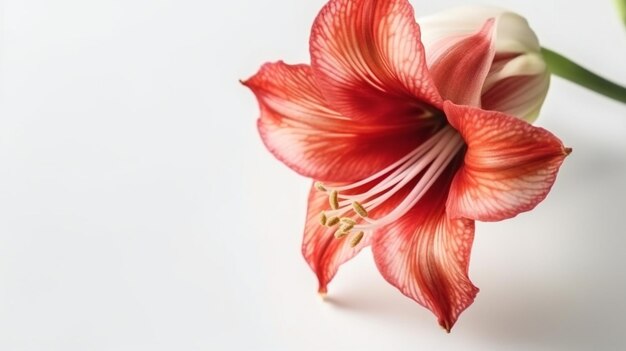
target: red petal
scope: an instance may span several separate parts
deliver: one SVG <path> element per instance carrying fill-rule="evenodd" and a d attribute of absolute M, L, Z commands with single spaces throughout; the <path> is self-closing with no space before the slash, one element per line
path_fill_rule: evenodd
<path fill-rule="evenodd" d="M 302 248 L 303 255 L 310 266 L 317 276 L 319 283 L 319 291 L 325 294 L 328 285 L 342 264 L 350 259 L 362 249 L 370 244 L 372 234 L 366 231 L 363 238 L 355 248 L 350 247 L 350 242 L 353 237 L 354 233 L 339 239 L 333 236 L 338 227 L 328 228 L 320 224 L 320 213 L 329 209 L 328 195 L 312 187 L 309 195 L 307 217 Z M 379 218 L 383 217 L 396 207 L 405 197 L 411 191 L 410 184 L 392 196 L 384 203 L 372 210 L 368 211 L 368 215 L 373 218 Z M 377 183 L 373 182 L 354 189 L 341 192 L 345 195 L 362 193 Z M 364 222 L 355 214 L 345 216 L 360 224 Z M 342 185 L 325 183 L 329 187 Z"/>
<path fill-rule="evenodd" d="M 472 303 L 478 291 L 468 278 L 468 268 L 471 248 L 474 235 L 474 221 L 466 219 L 451 219 L 446 215 L 444 206 L 451 175 L 446 179 L 440 179 L 435 185 L 415 207 L 398 221 L 380 230 L 373 238 L 372 249 L 377 267 L 385 279 L 400 290 L 404 294 L 432 311 L 437 317 L 440 325 L 449 331 L 463 310 Z"/>
<path fill-rule="evenodd" d="M 427 122 L 420 125 L 402 123 L 364 124 L 347 118 L 328 108 L 317 86 L 309 65 L 288 65 L 281 62 L 264 65 L 256 75 L 243 83 L 255 93 L 260 105 L 261 115 L 258 121 L 258 126 L 262 139 L 269 150 L 280 160 L 300 174 L 323 181 L 346 182 L 365 178 L 395 161 L 418 145 L 431 132 L 426 128 Z"/>
<path fill-rule="evenodd" d="M 441 53 L 431 66 L 431 73 L 437 87 L 444 98 L 458 104 L 480 106 L 482 88 L 495 54 L 495 50 L 492 39 L 494 19 L 487 20 L 482 29 L 476 34 L 467 37 L 450 46 L 445 52 Z"/>
<path fill-rule="evenodd" d="M 405 119 L 414 120 L 416 116 L 425 115 L 434 106 L 441 108 L 442 101 L 431 79 L 427 70 L 423 47 L 420 41 L 419 27 L 416 23 L 411 5 L 405 0 L 378 1 L 374 0 L 331 0 L 321 11 L 313 25 L 310 43 L 312 65 L 321 88 L 330 105 L 345 115 L 355 118 L 368 120 L 375 119 L 384 120 Z"/>
<path fill-rule="evenodd" d="M 371 235 L 365 235 L 359 244 L 354 249 L 350 245 L 350 237 L 346 236 L 338 239 L 333 236 L 337 228 L 329 228 L 320 224 L 320 216 L 321 212 L 328 209 L 328 195 L 312 187 L 309 195 L 307 216 L 302 247 L 302 253 L 311 268 L 317 276 L 319 284 L 318 292 L 322 293 L 326 293 L 328 284 L 332 279 L 338 270 L 340 265 L 352 258 L 364 247 L 369 246 Z"/>
<path fill-rule="evenodd" d="M 496 221 L 512 217 L 518 214 L 532 209 L 546 197 L 556 178 L 559 167 L 571 150 L 564 147 L 561 141 L 545 129 L 532 126 L 524 121 L 502 113 L 461 106 L 446 102 L 444 109 L 449 121 L 465 139 L 467 146 L 464 163 L 453 181 L 447 203 L 448 214 L 452 217 L 464 217 L 484 221 Z"/>

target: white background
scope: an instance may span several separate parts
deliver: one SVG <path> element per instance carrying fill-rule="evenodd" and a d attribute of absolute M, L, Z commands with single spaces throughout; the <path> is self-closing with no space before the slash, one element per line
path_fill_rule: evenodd
<path fill-rule="evenodd" d="M 565 162 L 552 193 L 536 210 L 505 222 L 478 224 L 469 276 L 482 291 L 449 335 L 440 329 L 431 313 L 398 293 L 379 276 L 368 250 L 342 268 L 330 287 L 331 303 L 318 301 L 315 279 L 299 253 L 308 181 L 285 168 L 263 148 L 254 125 L 259 110 L 253 95 L 237 81 L 251 75 L 266 61 L 308 62 L 308 38 L 311 23 L 324 0 L 220 1 L 147 0 L 85 1 L 3 0 L 2 5 L 0 69 L 0 350 L 589 350 L 626 349 L 626 266 L 624 262 L 626 202 L 626 107 L 555 78 L 538 124 L 551 130 L 575 150 Z M 526 16 L 544 44 L 609 77 L 626 84 L 626 33 L 608 0 L 542 2 L 491 0 Z M 412 0 L 419 16 L 467 2 Z"/>

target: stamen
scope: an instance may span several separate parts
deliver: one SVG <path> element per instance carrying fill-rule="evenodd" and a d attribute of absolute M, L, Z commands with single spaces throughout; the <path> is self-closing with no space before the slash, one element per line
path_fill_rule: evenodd
<path fill-rule="evenodd" d="M 351 225 L 357 224 L 355 223 L 357 222 L 352 219 L 347 217 L 343 217 L 339 219 L 341 220 L 340 221 L 345 224 L 353 224 Z"/>
<path fill-rule="evenodd" d="M 334 216 L 330 218 L 326 221 L 326 226 L 331 227 L 335 225 L 340 221 L 339 217 Z"/>
<path fill-rule="evenodd" d="M 340 229 L 335 232 L 334 237 L 337 239 L 339 239 L 349 234 L 349 232 L 348 231 L 344 231 L 341 229 Z"/>
<path fill-rule="evenodd" d="M 359 216 L 363 218 L 367 218 L 368 216 L 368 214 L 366 210 L 358 201 L 354 201 L 352 204 L 354 210 Z"/>
<path fill-rule="evenodd" d="M 355 183 L 345 186 L 333 188 L 338 191 L 342 191 L 352 189 L 364 185 L 385 175 L 401 165 L 409 166 L 414 162 L 409 162 L 413 157 L 418 157 L 428 151 L 431 147 L 442 139 L 442 137 L 451 132 L 451 130 L 447 128 L 443 128 L 425 142 L 405 156 L 391 165 L 371 176 Z"/>
<path fill-rule="evenodd" d="M 461 136 L 455 130 L 448 126 L 437 132 L 415 149 L 385 169 L 373 175 L 355 183 L 338 187 L 327 187 L 319 182 L 314 183 L 316 188 L 329 194 L 328 201 L 330 209 L 323 212 L 320 216 L 320 224 L 331 227 L 341 223 L 334 237 L 341 238 L 355 232 L 351 238 L 350 244 L 353 248 L 360 243 L 365 233 L 371 231 L 395 221 L 404 215 L 417 204 L 445 170 L 463 147 L 464 142 Z M 401 201 L 395 205 L 393 209 L 379 218 L 371 218 L 372 211 L 386 203 L 393 196 L 397 194 L 404 189 L 409 193 L 403 193 Z M 354 190 L 364 186 L 369 187 L 366 191 L 359 193 Z M 350 189 L 351 194 L 339 193 Z M 412 188 L 406 189 L 410 183 Z"/>
<path fill-rule="evenodd" d="M 381 219 L 369 221 L 369 224 L 361 225 L 356 225 L 355 228 L 365 230 L 370 230 L 380 226 L 388 224 L 398 219 L 414 206 L 422 197 L 443 172 L 449 163 L 463 146 L 463 141 L 457 134 L 457 138 L 448 141 L 447 145 L 440 152 L 426 173 L 420 179 L 413 189 L 397 207 Z M 372 208 L 377 207 L 381 202 L 377 202 Z"/>
<path fill-rule="evenodd" d="M 364 235 L 364 233 L 363 231 L 359 231 L 351 240 L 350 242 L 350 246 L 353 248 L 359 244 L 362 239 Z"/>
<path fill-rule="evenodd" d="M 348 232 L 353 228 L 355 224 L 345 224 L 341 225 L 341 230 Z"/>
<path fill-rule="evenodd" d="M 320 223 L 322 226 L 326 225 L 327 221 L 327 219 L 326 214 L 322 211 L 320 214 Z"/>
<path fill-rule="evenodd" d="M 329 202 L 330 206 L 333 210 L 337 210 L 339 207 L 338 198 L 338 194 L 336 190 L 332 190 L 329 196 Z"/>
<path fill-rule="evenodd" d="M 451 129 L 449 134 L 443 134 L 433 148 L 423 155 L 411 160 L 411 167 L 404 172 L 393 178 L 393 180 L 388 182 L 385 179 L 384 183 L 392 183 L 384 189 L 385 190 L 393 184 L 393 188 L 381 196 L 365 204 L 365 206 L 371 209 L 376 207 L 388 199 L 405 185 L 417 176 L 433 162 L 440 154 L 446 150 L 446 145 L 454 144 L 453 141 L 455 134 L 458 138 L 458 134 L 453 131 Z"/>

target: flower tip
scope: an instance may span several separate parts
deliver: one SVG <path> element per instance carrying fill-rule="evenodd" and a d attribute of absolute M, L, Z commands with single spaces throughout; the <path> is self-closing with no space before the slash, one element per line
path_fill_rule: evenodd
<path fill-rule="evenodd" d="M 439 325 L 445 330 L 447 334 L 449 334 L 452 328 L 453 324 L 449 323 L 447 320 L 439 320 Z"/>
<path fill-rule="evenodd" d="M 572 152 L 572 148 L 568 147 L 564 148 L 565 157 L 566 156 L 567 156 Z"/>

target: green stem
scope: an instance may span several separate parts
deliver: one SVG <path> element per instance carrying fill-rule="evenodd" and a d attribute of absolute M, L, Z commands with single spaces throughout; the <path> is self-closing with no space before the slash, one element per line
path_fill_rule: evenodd
<path fill-rule="evenodd" d="M 626 88 L 601 77 L 577 64 L 565 57 L 555 52 L 542 47 L 542 52 L 544 59 L 547 63 L 551 73 L 591 90 L 603 95 L 621 102 L 626 103 Z"/>

